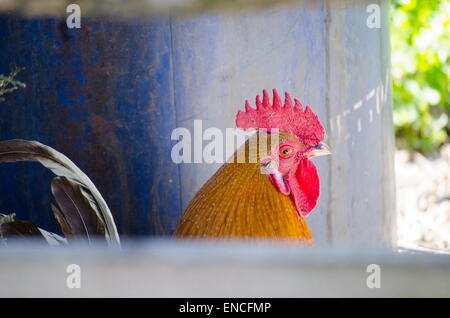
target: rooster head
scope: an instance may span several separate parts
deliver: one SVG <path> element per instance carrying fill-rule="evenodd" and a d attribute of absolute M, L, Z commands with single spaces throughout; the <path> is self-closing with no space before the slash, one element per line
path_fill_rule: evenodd
<path fill-rule="evenodd" d="M 323 143 L 325 136 L 325 131 L 317 116 L 307 105 L 303 111 L 303 106 L 296 98 L 293 102 L 289 93 L 285 93 L 285 100 L 283 105 L 276 89 L 273 89 L 273 102 L 270 102 L 268 90 L 264 90 L 262 102 L 259 95 L 256 96 L 256 109 L 252 108 L 249 102 L 245 102 L 245 111 L 238 111 L 236 122 L 237 127 L 246 130 L 262 130 L 270 134 L 278 134 L 278 142 L 271 145 L 266 154 L 262 154 L 259 158 L 259 164 L 263 173 L 267 174 L 270 181 L 281 194 L 290 196 L 299 216 L 306 217 L 314 208 L 317 204 L 320 192 L 320 182 L 316 167 L 310 158 L 331 153 L 329 147 Z"/>

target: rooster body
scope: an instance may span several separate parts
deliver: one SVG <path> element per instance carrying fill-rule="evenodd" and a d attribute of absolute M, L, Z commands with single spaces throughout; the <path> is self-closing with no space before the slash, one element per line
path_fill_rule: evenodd
<path fill-rule="evenodd" d="M 312 242 L 312 237 L 308 226 L 303 217 L 299 217 L 293 204 L 288 196 L 281 195 L 272 184 L 267 176 L 261 173 L 258 154 L 256 163 L 249 163 L 248 157 L 251 152 L 249 145 L 256 145 L 259 134 L 255 134 L 252 139 L 246 142 L 234 155 L 232 159 L 218 170 L 197 193 L 190 203 L 182 217 L 175 233 L 176 236 L 199 237 L 224 237 L 247 238 L 255 237 L 296 239 L 300 238 L 308 242 Z M 245 163 L 237 163 L 237 158 L 241 155 L 240 152 L 244 152 L 247 156 Z"/>
<path fill-rule="evenodd" d="M 206 183 L 193 198 L 186 209 L 175 231 L 175 236 L 195 238 L 203 237 L 216 238 L 254 238 L 293 239 L 309 245 L 314 242 L 311 232 L 304 218 L 316 207 L 320 191 L 320 182 L 316 167 L 309 159 L 315 156 L 329 154 L 329 148 L 321 142 L 325 137 L 325 132 L 317 117 L 307 106 L 304 112 L 301 105 L 296 99 L 294 108 L 290 95 L 286 94 L 284 108 L 276 90 L 274 90 L 273 104 L 269 104 L 268 91 L 264 90 L 263 101 L 257 96 L 255 110 L 246 101 L 246 112 L 239 112 L 237 118 L 237 127 L 245 129 L 256 129 L 257 131 Z M 239 162 L 238 158 L 245 158 L 244 162 Z M 262 147 L 263 142 L 268 143 Z"/>

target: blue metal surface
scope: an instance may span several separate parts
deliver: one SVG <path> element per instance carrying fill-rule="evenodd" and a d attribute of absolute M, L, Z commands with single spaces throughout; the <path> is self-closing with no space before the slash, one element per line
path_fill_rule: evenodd
<path fill-rule="evenodd" d="M 83 20 L 83 27 L 79 29 L 67 29 L 64 20 L 46 19 L 23 19 L 3 14 L 0 18 L 0 73 L 8 73 L 13 65 L 27 68 L 19 74 L 18 78 L 27 84 L 26 88 L 6 96 L 7 101 L 0 104 L 0 139 L 22 138 L 40 141 L 64 153 L 83 169 L 98 187 L 111 209 L 121 234 L 145 235 L 149 234 L 158 235 L 172 233 L 181 212 L 179 196 L 179 186 L 178 167 L 170 160 L 170 134 L 175 125 L 171 86 L 170 40 L 170 26 L 167 18 L 157 18 L 145 23 L 109 22 L 105 20 Z M 42 227 L 54 231 L 59 231 L 50 210 L 51 195 L 50 190 L 51 173 L 37 163 L 0 164 L 0 212 L 17 213 L 19 217 L 32 220 Z"/>

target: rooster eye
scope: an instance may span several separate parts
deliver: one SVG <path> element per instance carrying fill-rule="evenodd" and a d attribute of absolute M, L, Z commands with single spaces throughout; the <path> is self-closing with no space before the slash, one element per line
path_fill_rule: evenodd
<path fill-rule="evenodd" d="M 280 157 L 285 158 L 287 158 L 291 156 L 293 152 L 293 148 L 290 146 L 281 146 L 279 152 Z"/>

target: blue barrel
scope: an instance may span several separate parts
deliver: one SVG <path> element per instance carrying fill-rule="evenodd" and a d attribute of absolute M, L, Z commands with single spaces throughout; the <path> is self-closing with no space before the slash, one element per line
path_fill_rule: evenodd
<path fill-rule="evenodd" d="M 36 140 L 51 146 L 65 154 L 84 170 L 97 186 L 112 210 L 121 233 L 137 235 L 163 235 L 173 231 L 181 211 L 179 195 L 179 168 L 171 161 L 170 152 L 171 145 L 170 134 L 176 126 L 173 100 L 170 27 L 168 19 L 155 19 L 147 23 L 130 23 L 83 19 L 83 27 L 79 29 L 68 29 L 64 20 L 50 19 L 25 19 L 3 14 L 0 18 L 0 74 L 8 73 L 14 65 L 26 68 L 17 77 L 28 86 L 4 97 L 8 100 L 0 105 L 0 139 L 20 138 Z M 0 212 L 15 213 L 22 218 L 32 220 L 45 229 L 59 231 L 50 209 L 52 198 L 50 190 L 51 173 L 38 164 L 22 163 L 18 164 L 1 164 L 0 169 Z"/>

